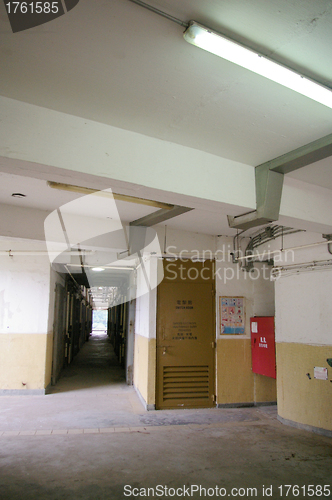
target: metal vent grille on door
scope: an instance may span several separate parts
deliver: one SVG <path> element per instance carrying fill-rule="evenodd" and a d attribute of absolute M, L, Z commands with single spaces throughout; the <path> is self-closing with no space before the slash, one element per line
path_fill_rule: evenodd
<path fill-rule="evenodd" d="M 209 400 L 209 366 L 163 366 L 163 401 L 178 399 L 184 400 L 193 399 L 204 399 Z"/>

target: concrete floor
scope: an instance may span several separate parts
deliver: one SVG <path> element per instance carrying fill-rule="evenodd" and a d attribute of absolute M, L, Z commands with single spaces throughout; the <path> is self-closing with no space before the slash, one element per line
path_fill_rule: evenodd
<path fill-rule="evenodd" d="M 75 499 L 108 500 L 139 497 L 160 498 L 219 498 L 223 497 L 258 498 L 331 498 L 327 488 L 320 496 L 318 488 L 313 496 L 305 487 L 309 485 L 332 485 L 332 439 L 281 425 L 276 419 L 276 407 L 233 409 L 181 410 L 145 412 L 133 388 L 126 386 L 123 371 L 118 365 L 107 337 L 99 335 L 90 338 L 73 362 L 64 372 L 59 382 L 48 396 L 4 396 L 0 398 L 0 500 L 45 500 Z M 281 495 L 279 487 L 283 485 L 303 486 L 298 496 L 296 488 L 286 496 L 286 488 Z"/>

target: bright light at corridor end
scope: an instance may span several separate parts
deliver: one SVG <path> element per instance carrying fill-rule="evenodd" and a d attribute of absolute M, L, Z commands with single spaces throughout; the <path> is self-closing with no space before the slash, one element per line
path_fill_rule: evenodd
<path fill-rule="evenodd" d="M 318 102 L 328 107 L 332 108 L 332 91 L 313 81 L 308 79 L 293 71 L 243 46 L 238 44 L 207 28 L 199 24 L 194 21 L 190 21 L 189 25 L 184 34 L 184 39 L 189 43 L 216 55 L 282 85 Z"/>

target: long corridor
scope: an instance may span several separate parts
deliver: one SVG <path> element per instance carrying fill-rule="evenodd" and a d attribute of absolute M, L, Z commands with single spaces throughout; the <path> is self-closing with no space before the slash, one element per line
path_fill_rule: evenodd
<path fill-rule="evenodd" d="M 58 382 L 49 392 L 51 394 L 65 393 L 69 391 L 89 391 L 91 388 L 95 393 L 99 391 L 108 392 L 125 385 L 125 375 L 124 370 L 120 367 L 109 338 L 105 332 L 96 331 L 90 336 L 89 341 L 85 343 L 71 364 L 64 369 Z"/>
<path fill-rule="evenodd" d="M 330 484 L 332 471 L 332 443 L 331 439 L 282 425 L 276 418 L 276 407 L 154 411 L 146 412 L 134 389 L 126 385 L 123 370 L 119 367 L 108 338 L 104 336 L 92 336 L 69 367 L 65 369 L 57 385 L 45 396 L 4 396 L 0 398 L 0 500 L 115 500 L 131 497 L 150 488 L 149 498 L 158 498 L 153 489 L 159 485 L 162 492 L 169 491 L 174 498 L 182 497 L 180 488 L 189 488 L 191 498 L 220 498 L 222 491 L 229 497 L 233 488 L 241 492 L 254 491 L 253 497 L 260 499 L 280 498 L 278 486 L 284 485 Z M 195 487 L 209 489 L 215 488 L 215 493 L 206 495 Z M 272 495 L 266 495 L 264 489 L 271 486 Z"/>

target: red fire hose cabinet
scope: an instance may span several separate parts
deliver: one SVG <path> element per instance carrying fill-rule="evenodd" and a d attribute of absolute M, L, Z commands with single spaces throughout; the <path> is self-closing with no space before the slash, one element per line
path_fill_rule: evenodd
<path fill-rule="evenodd" d="M 251 340 L 252 362 L 252 369 L 253 373 L 262 375 L 276 379 L 276 366 L 275 343 L 275 338 L 274 317 L 254 317 L 250 318 Z"/>

